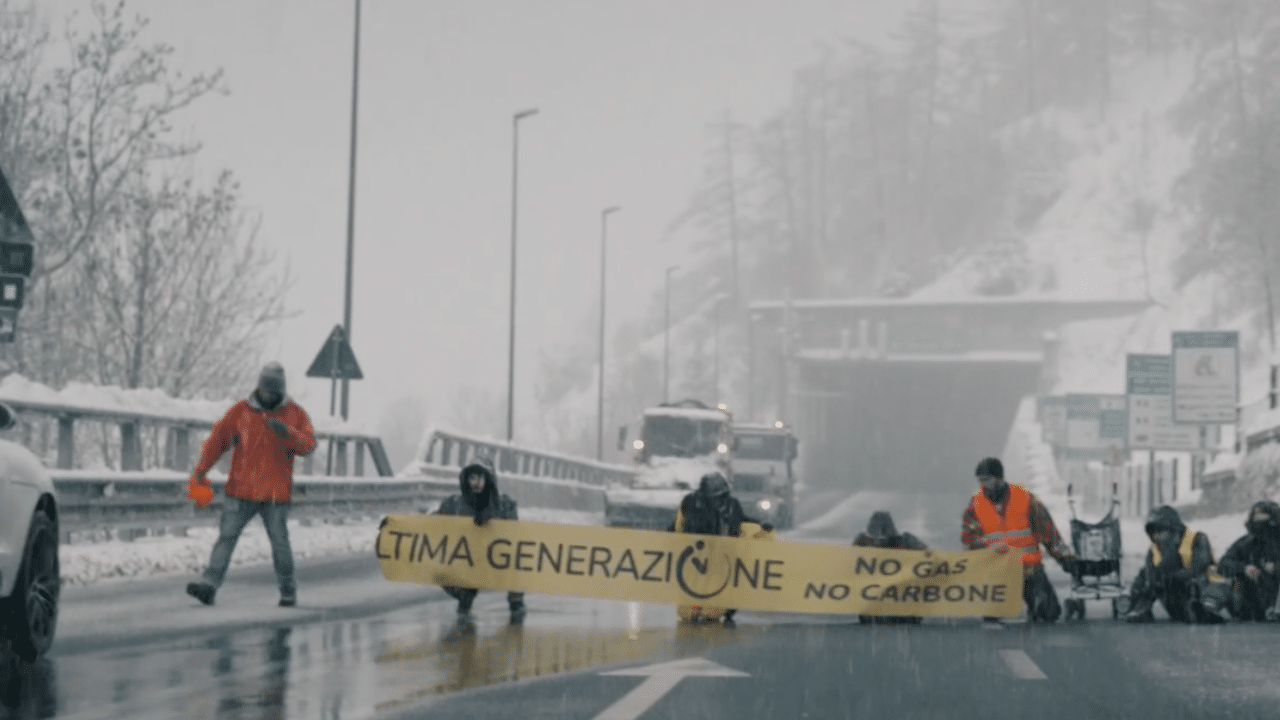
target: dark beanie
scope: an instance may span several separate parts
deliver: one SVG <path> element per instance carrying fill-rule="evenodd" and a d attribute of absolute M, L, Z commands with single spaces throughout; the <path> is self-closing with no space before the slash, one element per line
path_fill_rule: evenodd
<path fill-rule="evenodd" d="M 980 461 L 977 466 L 975 472 L 975 476 L 987 475 L 1003 479 L 1004 475 L 1003 465 L 998 458 L 988 457 Z"/>
<path fill-rule="evenodd" d="M 270 362 L 265 365 L 260 373 L 258 387 L 264 391 L 277 393 L 282 396 L 286 394 L 286 390 L 285 371 L 279 362 Z"/>

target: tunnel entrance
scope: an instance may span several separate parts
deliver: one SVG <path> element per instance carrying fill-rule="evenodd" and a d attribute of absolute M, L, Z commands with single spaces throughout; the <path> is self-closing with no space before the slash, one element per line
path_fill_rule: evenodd
<path fill-rule="evenodd" d="M 751 305 L 751 395 L 747 412 L 750 420 L 765 421 L 781 418 L 793 425 L 799 440 L 803 483 L 813 491 L 870 490 L 924 492 L 949 491 L 956 482 L 971 486 L 973 468 L 981 457 L 1001 454 L 1022 397 L 1045 393 L 1056 378 L 1056 331 L 1067 322 L 1134 315 L 1150 306 L 1146 300 L 1063 300 L 1052 298 L 988 297 L 950 300 L 866 299 L 762 302 Z"/>

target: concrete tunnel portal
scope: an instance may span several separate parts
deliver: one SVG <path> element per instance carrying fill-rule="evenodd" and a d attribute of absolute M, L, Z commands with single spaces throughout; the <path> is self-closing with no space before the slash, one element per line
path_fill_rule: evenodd
<path fill-rule="evenodd" d="M 933 492 L 972 491 L 972 468 L 983 455 L 1001 455 L 1022 398 L 1043 393 L 1053 382 L 1057 329 L 1068 322 L 1133 315 L 1149 306 L 1146 300 L 1062 300 L 1053 298 L 985 297 L 950 300 L 878 299 L 822 300 L 754 303 L 751 307 L 752 396 L 747 414 L 787 418 L 800 440 L 801 468 L 805 485 L 813 491 L 858 490 Z"/>

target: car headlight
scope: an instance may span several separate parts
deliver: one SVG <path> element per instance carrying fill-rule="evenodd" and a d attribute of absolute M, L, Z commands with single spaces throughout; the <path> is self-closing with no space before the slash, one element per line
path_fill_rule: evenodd
<path fill-rule="evenodd" d="M 761 500 L 759 503 L 759 507 L 763 510 L 769 510 L 772 506 L 771 501 L 767 500 Z"/>
<path fill-rule="evenodd" d="M 720 443 L 717 447 L 718 452 L 725 455 L 728 451 L 728 446 L 724 443 Z"/>
<path fill-rule="evenodd" d="M 633 448 L 636 450 L 643 450 L 645 444 L 643 440 L 638 439 L 633 442 Z"/>

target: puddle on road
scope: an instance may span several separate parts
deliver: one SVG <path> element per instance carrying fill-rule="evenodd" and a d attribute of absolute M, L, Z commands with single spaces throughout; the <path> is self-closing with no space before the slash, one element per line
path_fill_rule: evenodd
<path fill-rule="evenodd" d="M 459 690 L 618 663 L 695 655 L 715 646 L 756 636 L 769 628 L 745 623 L 733 629 L 715 625 L 676 625 L 673 607 L 645 606 L 649 626 L 629 640 L 624 621 L 625 603 L 546 598 L 545 610 L 535 604 L 524 625 L 507 625 L 504 598 L 478 610 L 474 632 L 459 631 L 451 603 L 432 603 L 368 619 L 248 630 L 189 638 L 144 646 L 58 657 L 28 667 L 10 658 L 0 683 L 0 720 L 15 718 L 182 718 L 190 720 L 244 720 L 292 718 L 367 718 L 379 712 Z"/>

